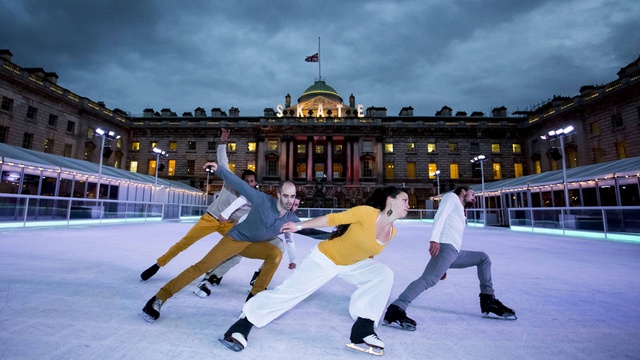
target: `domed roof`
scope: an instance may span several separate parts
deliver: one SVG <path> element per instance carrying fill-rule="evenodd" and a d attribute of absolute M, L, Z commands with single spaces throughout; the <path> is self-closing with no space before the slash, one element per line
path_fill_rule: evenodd
<path fill-rule="evenodd" d="M 307 88 L 302 95 L 298 100 L 298 103 L 304 102 L 309 100 L 318 96 L 323 96 L 332 100 L 342 103 L 343 101 L 337 91 L 330 86 L 325 83 L 325 81 L 319 80 L 320 81 L 315 81 L 314 85 Z"/>

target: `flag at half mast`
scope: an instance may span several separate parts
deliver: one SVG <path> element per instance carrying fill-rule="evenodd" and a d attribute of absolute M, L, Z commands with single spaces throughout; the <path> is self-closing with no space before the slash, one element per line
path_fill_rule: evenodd
<path fill-rule="evenodd" d="M 318 53 L 316 53 L 314 54 L 305 58 L 305 62 L 317 62 L 319 61 L 319 57 Z"/>

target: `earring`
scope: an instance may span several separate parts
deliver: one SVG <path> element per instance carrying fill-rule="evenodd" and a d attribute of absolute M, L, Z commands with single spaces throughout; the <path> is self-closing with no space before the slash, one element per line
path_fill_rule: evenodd
<path fill-rule="evenodd" d="M 391 215 L 393 212 L 390 208 L 386 213 L 388 217 L 391 216 Z"/>

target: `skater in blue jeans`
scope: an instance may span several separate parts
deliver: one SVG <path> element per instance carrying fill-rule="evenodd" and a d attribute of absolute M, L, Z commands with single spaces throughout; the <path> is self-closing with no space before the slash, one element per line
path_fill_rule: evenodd
<path fill-rule="evenodd" d="M 482 313 L 487 316 L 491 313 L 505 319 L 513 320 L 517 318 L 513 310 L 503 305 L 499 300 L 495 298 L 491 275 L 491 262 L 489 256 L 484 252 L 461 250 L 462 237 L 466 223 L 464 207 L 475 202 L 474 191 L 468 187 L 462 186 L 444 195 L 434 219 L 434 223 L 431 235 L 429 251 L 431 258 L 421 276 L 408 285 L 398 298 L 389 305 L 385 314 L 383 324 L 411 331 L 416 330 L 416 321 L 406 316 L 406 310 L 412 301 L 425 291 L 437 284 L 439 280 L 444 279 L 448 269 L 458 269 L 476 266 L 480 287 L 480 304 Z"/>

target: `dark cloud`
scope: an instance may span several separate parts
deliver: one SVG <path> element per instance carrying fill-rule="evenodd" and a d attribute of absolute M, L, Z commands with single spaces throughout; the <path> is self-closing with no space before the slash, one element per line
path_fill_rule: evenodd
<path fill-rule="evenodd" d="M 263 109 L 282 104 L 288 92 L 296 100 L 318 75 L 318 64 L 304 62 L 304 57 L 317 52 L 318 36 L 322 38 L 321 58 L 322 76 L 346 101 L 352 92 L 363 105 L 387 107 L 389 114 L 397 114 L 403 106 L 413 106 L 417 115 L 432 115 L 444 105 L 463 111 L 487 111 L 496 106 L 507 106 L 510 110 L 523 109 L 555 95 L 574 96 L 582 85 L 608 82 L 615 79 L 617 70 L 640 56 L 640 26 L 634 14 L 640 13 L 640 3 L 634 0 L 532 1 L 465 0 L 449 1 L 355 1 L 295 2 L 287 1 L 249 2 L 200 0 L 184 2 L 142 0 L 106 2 L 24 0 L 0 3 L 0 47 L 12 50 L 16 64 L 27 67 L 41 67 L 59 74 L 59 84 L 83 96 L 139 115 L 146 106 L 158 109 L 168 107 L 180 114 L 200 106 L 206 109 L 238 107 L 243 115 L 261 115 Z"/>

